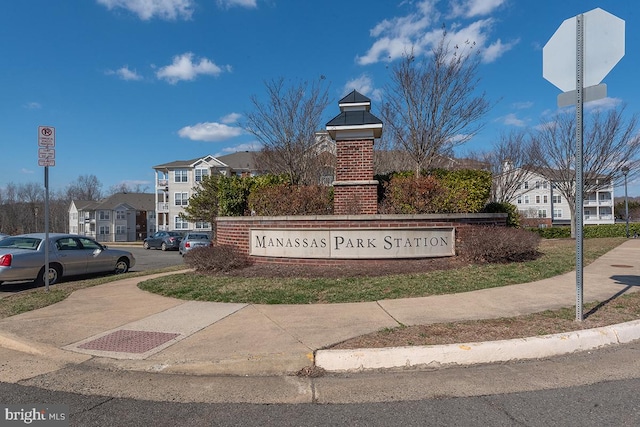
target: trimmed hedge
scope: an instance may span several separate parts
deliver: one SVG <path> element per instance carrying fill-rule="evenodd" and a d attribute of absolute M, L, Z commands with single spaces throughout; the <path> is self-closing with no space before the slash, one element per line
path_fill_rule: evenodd
<path fill-rule="evenodd" d="M 618 223 L 616 224 L 588 225 L 583 226 L 583 237 L 587 238 L 622 237 L 626 237 L 626 224 L 622 223 Z M 562 226 L 560 227 L 536 228 L 530 228 L 530 231 L 535 232 L 545 239 L 564 238 L 571 238 L 571 226 Z M 630 237 L 635 236 L 633 234 L 640 235 L 640 223 L 630 223 L 629 226 Z"/>

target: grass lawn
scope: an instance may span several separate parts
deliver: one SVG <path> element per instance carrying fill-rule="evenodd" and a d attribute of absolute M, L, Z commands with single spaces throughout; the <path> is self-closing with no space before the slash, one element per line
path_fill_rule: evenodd
<path fill-rule="evenodd" d="M 372 277 L 322 278 L 290 278 L 244 277 L 187 273 L 166 276 L 141 282 L 138 286 L 143 290 L 171 297 L 188 300 L 263 304 L 298 304 L 358 302 L 456 293 L 529 282 L 551 277 L 574 270 L 575 262 L 575 241 L 567 239 L 555 240 L 542 240 L 540 248 L 541 256 L 535 260 L 521 263 L 501 264 L 469 265 L 458 269 L 434 271 L 416 274 L 407 274 Z M 603 238 L 584 240 L 584 263 L 589 263 L 623 242 L 625 238 Z"/>

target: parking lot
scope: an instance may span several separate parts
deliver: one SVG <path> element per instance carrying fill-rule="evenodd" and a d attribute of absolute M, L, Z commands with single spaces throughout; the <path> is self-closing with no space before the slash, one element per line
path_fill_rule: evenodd
<path fill-rule="evenodd" d="M 176 251 L 164 251 L 151 249 L 145 250 L 139 245 L 126 246 L 122 245 L 111 245 L 115 248 L 131 251 L 136 259 L 136 265 L 129 271 L 134 272 L 139 272 L 152 270 L 177 265 L 184 265 L 183 257 Z M 18 292 L 38 287 L 32 282 L 15 282 L 13 283 L 5 283 L 0 285 L 0 299 Z M 79 277 L 63 278 L 61 284 L 68 283 L 69 281 L 86 279 L 88 276 L 77 276 Z"/>

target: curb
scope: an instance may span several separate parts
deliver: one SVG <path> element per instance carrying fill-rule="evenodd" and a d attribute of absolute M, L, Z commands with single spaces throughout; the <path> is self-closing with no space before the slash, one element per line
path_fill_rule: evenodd
<path fill-rule="evenodd" d="M 629 343 L 640 338 L 640 320 L 598 328 L 542 336 L 508 340 L 441 345 L 341 350 L 317 350 L 315 357 L 315 366 L 330 372 L 351 372 L 380 369 L 403 368 L 423 366 L 469 365 L 548 357 L 590 350 L 609 345 Z"/>

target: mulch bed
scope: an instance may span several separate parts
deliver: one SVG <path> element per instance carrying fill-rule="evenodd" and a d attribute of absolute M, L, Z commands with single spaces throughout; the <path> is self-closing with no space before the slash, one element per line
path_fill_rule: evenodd
<path fill-rule="evenodd" d="M 389 275 L 422 273 L 439 270 L 445 270 L 459 268 L 469 264 L 459 257 L 446 257 L 442 258 L 419 259 L 413 260 L 408 259 L 389 261 L 380 260 L 376 261 L 352 261 L 342 265 L 330 265 L 322 266 L 302 265 L 257 263 L 245 268 L 224 273 L 224 275 L 238 277 L 272 277 L 290 278 L 294 277 L 309 278 L 335 278 L 358 277 L 373 277 Z"/>

